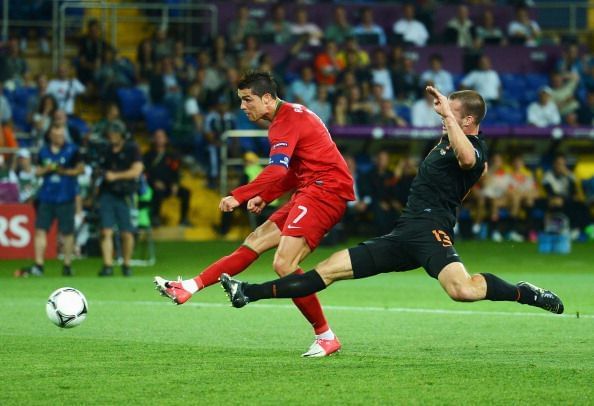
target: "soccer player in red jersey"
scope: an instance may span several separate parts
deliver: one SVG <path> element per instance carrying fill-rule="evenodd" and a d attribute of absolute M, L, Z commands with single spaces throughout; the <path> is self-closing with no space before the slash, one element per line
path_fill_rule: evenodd
<path fill-rule="evenodd" d="M 304 106 L 288 103 L 278 98 L 276 84 L 270 73 L 255 72 L 246 74 L 238 84 L 238 95 L 241 100 L 241 108 L 251 121 L 266 120 L 270 121 L 268 136 L 270 144 L 269 165 L 250 183 L 235 189 L 220 201 L 219 209 L 228 213 L 246 202 L 248 211 L 259 214 L 267 204 L 289 191 L 295 190 L 290 200 L 251 233 L 237 250 L 213 263 L 193 279 L 169 281 L 157 276 L 154 280 L 158 290 L 178 304 L 183 304 L 196 292 L 218 282 L 221 273 L 234 275 L 243 271 L 265 251 L 278 246 L 273 263 L 274 270 L 280 276 L 304 273 L 298 265 L 308 254 L 318 246 L 322 238 L 343 217 L 347 201 L 354 200 L 353 181 L 346 165 L 322 120 Z M 292 300 L 314 328 L 316 339 L 304 356 L 309 357 L 320 357 L 333 354 L 341 348 L 340 343 L 328 325 L 316 294 Z"/>

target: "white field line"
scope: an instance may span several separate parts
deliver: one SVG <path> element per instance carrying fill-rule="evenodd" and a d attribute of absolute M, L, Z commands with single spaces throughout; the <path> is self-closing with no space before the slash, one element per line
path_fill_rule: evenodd
<path fill-rule="evenodd" d="M 441 314 L 454 315 L 477 316 L 500 316 L 533 317 L 576 318 L 576 314 L 568 314 L 556 315 L 542 311 L 538 312 L 514 312 L 492 311 L 459 310 L 447 309 L 406 308 L 400 307 L 353 306 L 324 305 L 323 309 L 331 311 L 374 312 L 410 313 L 417 314 Z M 162 301 L 120 301 L 98 300 L 89 300 L 91 305 L 113 304 L 118 305 L 147 305 L 151 306 L 158 305 L 164 305 L 173 306 L 172 302 Z M 259 303 L 255 304 L 251 304 L 249 308 L 268 309 L 293 309 L 296 307 L 292 304 L 284 304 Z M 227 308 L 232 306 L 227 303 L 209 303 L 191 302 L 183 305 L 185 307 L 208 308 Z M 594 319 L 594 315 L 584 314 L 580 314 L 578 318 Z"/>

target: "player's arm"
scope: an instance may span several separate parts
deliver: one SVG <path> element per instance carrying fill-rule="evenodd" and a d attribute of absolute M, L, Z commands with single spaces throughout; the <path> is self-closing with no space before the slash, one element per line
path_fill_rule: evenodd
<path fill-rule="evenodd" d="M 294 174 L 289 170 L 289 166 L 298 138 L 298 129 L 292 128 L 286 125 L 280 125 L 272 126 L 269 131 L 269 136 L 271 145 L 269 157 L 269 165 L 251 182 L 246 185 L 236 188 L 231 192 L 231 196 L 236 199 L 239 205 L 256 196 L 261 196 L 268 202 L 281 195 L 292 188 L 296 183 L 296 179 L 285 179 L 288 174 L 290 178 L 294 178 Z"/>
<path fill-rule="evenodd" d="M 442 94 L 432 86 L 428 86 L 427 90 L 434 98 L 434 107 L 436 111 L 442 118 L 447 131 L 448 137 L 451 145 L 457 158 L 459 165 L 462 169 L 469 169 L 473 168 L 476 162 L 476 152 L 474 147 L 457 122 L 450 108 L 447 97 Z"/>

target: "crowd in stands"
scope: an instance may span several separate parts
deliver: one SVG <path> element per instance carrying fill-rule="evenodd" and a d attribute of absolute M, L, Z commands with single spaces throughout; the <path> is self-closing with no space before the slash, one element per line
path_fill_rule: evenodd
<path fill-rule="evenodd" d="M 152 146 L 143 159 L 148 182 L 153 189 L 152 218 L 159 225 L 159 211 L 163 199 L 174 194 L 182 200 L 180 220 L 188 225 L 189 191 L 178 184 L 182 158 L 202 169 L 210 187 L 218 187 L 220 135 L 228 129 L 259 129 L 241 113 L 235 87 L 242 72 L 249 69 L 268 70 L 274 73 L 284 99 L 306 105 L 330 126 L 371 125 L 406 127 L 441 127 L 441 121 L 432 109 L 432 100 L 423 89 L 432 84 L 445 93 L 460 89 L 479 90 L 490 106 L 484 125 L 501 123 L 542 127 L 561 125 L 594 125 L 594 60 L 575 43 L 566 46 L 552 73 L 533 72 L 525 75 L 500 74 L 492 68 L 491 58 L 481 52 L 486 45 L 535 47 L 544 41 L 541 31 L 529 8 L 521 4 L 515 8 L 515 16 L 504 25 L 496 23 L 492 10 L 486 8 L 482 18 L 471 20 L 468 5 L 460 4 L 455 15 L 440 33 L 422 8 L 412 3 L 403 6 L 401 16 L 389 26 L 377 24 L 374 6 L 363 5 L 355 16 L 339 3 L 325 27 L 310 21 L 308 5 L 301 5 L 290 18 L 283 3 L 274 3 L 263 21 L 254 19 L 247 5 L 238 5 L 234 19 L 196 53 L 185 52 L 189 45 L 169 34 L 168 26 L 155 27 L 154 34 L 138 43 L 136 61 L 118 56 L 118 49 L 107 41 L 97 20 L 89 20 L 79 40 L 77 56 L 71 61 L 63 61 L 55 74 L 48 71 L 31 78 L 23 52 L 24 45 L 17 35 L 4 42 L 0 54 L 0 146 L 17 146 L 15 132 L 31 134 L 20 142 L 20 147 L 41 147 L 47 140 L 47 130 L 56 125 L 64 127 L 66 140 L 89 152 L 98 143 L 104 142 L 105 127 L 117 121 L 137 135 L 150 134 Z M 498 241 L 504 234 L 516 240 L 532 237 L 543 225 L 531 222 L 553 208 L 566 212 L 579 235 L 592 221 L 586 202 L 577 198 L 580 190 L 561 156 L 540 179 L 517 158 L 507 162 L 495 153 L 488 175 L 469 201 L 472 206 L 472 233 L 479 235 L 484 224 L 490 225 L 488 235 Z M 384 233 L 403 208 L 418 157 L 401 157 L 395 166 L 387 152 L 382 150 L 367 170 L 357 170 L 357 159 L 346 157 L 357 181 L 357 200 L 350 205 L 346 219 L 368 220 L 374 230 Z M 429 68 L 421 72 L 408 50 L 433 44 L 464 48 L 471 57 L 463 72 L 452 72 L 444 62 L 444 54 L 436 53 L 429 56 Z M 34 181 L 31 156 L 22 151 L 11 164 L 4 158 L 3 166 L 21 186 L 21 201 L 31 201 Z M 238 157 L 249 151 L 266 156 L 268 146 L 264 140 L 244 139 L 230 145 L 231 154 Z M 82 121 L 76 107 L 80 102 L 104 105 L 105 116 L 97 123 Z M 266 48 L 271 44 L 287 49 L 280 59 L 271 57 Z M 503 212 L 511 227 L 499 220 Z M 309 60 L 301 56 L 313 51 Z"/>

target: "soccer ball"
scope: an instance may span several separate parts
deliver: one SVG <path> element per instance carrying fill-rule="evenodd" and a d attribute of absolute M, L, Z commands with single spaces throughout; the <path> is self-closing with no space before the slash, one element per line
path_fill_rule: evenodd
<path fill-rule="evenodd" d="M 80 325 L 86 318 L 88 311 L 88 305 L 85 296 L 79 291 L 70 287 L 63 287 L 52 292 L 48 299 L 46 306 L 46 312 L 49 319 L 57 326 L 63 328 L 71 328 Z"/>

